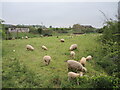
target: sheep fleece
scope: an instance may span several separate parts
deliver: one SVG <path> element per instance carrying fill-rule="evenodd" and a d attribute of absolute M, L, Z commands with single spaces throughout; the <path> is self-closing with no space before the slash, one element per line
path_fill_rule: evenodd
<path fill-rule="evenodd" d="M 77 71 L 82 71 L 82 66 L 83 68 L 82 64 L 74 60 L 69 60 L 67 61 L 68 65 L 68 69 L 79 70 Z"/>

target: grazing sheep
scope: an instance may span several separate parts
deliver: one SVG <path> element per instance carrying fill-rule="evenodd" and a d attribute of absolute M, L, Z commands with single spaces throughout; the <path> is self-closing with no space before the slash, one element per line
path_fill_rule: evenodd
<path fill-rule="evenodd" d="M 49 56 L 44 56 L 43 59 L 46 65 L 50 65 L 49 64 L 51 60 L 51 57 Z"/>
<path fill-rule="evenodd" d="M 87 62 L 88 61 L 92 59 L 92 55 L 91 57 L 90 55 L 86 57 Z"/>
<path fill-rule="evenodd" d="M 74 79 L 74 78 L 78 77 L 83 76 L 83 72 L 78 73 L 72 72 L 68 72 L 68 80 Z"/>
<path fill-rule="evenodd" d="M 60 39 L 61 42 L 65 42 L 65 40 L 64 39 Z"/>
<path fill-rule="evenodd" d="M 20 37 L 23 39 L 24 39 L 24 37 Z"/>
<path fill-rule="evenodd" d="M 12 37 L 12 40 L 15 40 L 15 37 Z"/>
<path fill-rule="evenodd" d="M 77 49 L 77 44 L 72 44 L 70 47 L 70 51 L 75 50 L 73 49 Z"/>
<path fill-rule="evenodd" d="M 28 36 L 25 36 L 25 39 L 28 39 Z"/>
<path fill-rule="evenodd" d="M 75 53 L 76 52 L 72 51 L 70 52 L 70 56 L 74 58 L 75 57 Z"/>
<path fill-rule="evenodd" d="M 15 50 L 12 51 L 15 52 Z"/>
<path fill-rule="evenodd" d="M 84 67 L 86 63 L 86 58 L 84 57 L 82 57 L 80 61 L 80 62 Z"/>
<path fill-rule="evenodd" d="M 46 46 L 45 47 L 43 44 L 42 49 L 47 50 L 48 50 Z"/>
<path fill-rule="evenodd" d="M 34 50 L 33 46 L 29 45 L 26 45 L 27 50 L 29 50 L 33 51 Z"/>
<path fill-rule="evenodd" d="M 78 77 L 79 77 L 83 76 L 83 72 L 78 73 L 70 72 L 68 74 L 68 80 L 70 81 L 71 80 L 72 81 Z M 77 78 L 77 84 L 79 85 L 80 84 Z"/>
<path fill-rule="evenodd" d="M 67 62 L 68 66 L 68 70 L 77 71 L 75 72 L 80 71 L 84 71 L 85 73 L 85 68 L 82 67 L 84 66 L 80 63 L 74 60 L 68 60 Z"/>

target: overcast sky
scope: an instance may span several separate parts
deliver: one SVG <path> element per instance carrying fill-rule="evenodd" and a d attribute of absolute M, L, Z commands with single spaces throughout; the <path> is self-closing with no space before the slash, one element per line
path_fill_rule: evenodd
<path fill-rule="evenodd" d="M 85 25 L 91 25 L 94 27 L 102 27 L 105 20 L 105 18 L 99 10 L 103 11 L 106 15 L 109 18 L 116 19 L 115 15 L 119 14 L 118 13 L 117 8 L 118 10 L 118 3 L 116 2 L 2 2 L 0 5 L 0 9 L 2 6 L 2 14 L 0 14 L 0 18 L 4 19 L 6 24 L 41 24 L 41 22 L 47 27 L 51 25 L 55 27 L 67 27 L 72 26 L 72 25 L 77 23 Z"/>

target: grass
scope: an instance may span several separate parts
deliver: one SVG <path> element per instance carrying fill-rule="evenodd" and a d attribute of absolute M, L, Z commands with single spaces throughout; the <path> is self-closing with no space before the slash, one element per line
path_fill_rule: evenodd
<path fill-rule="evenodd" d="M 85 35 L 73 36 L 75 37 L 71 38 L 68 36 L 59 36 L 59 38 L 54 37 L 56 36 L 51 37 L 35 38 L 24 39 L 8 40 L 3 40 L 2 44 L 3 44 L 2 56 L 3 66 L 3 75 L 4 77 L 8 77 L 10 79 L 4 78 L 3 81 L 3 87 L 29 87 L 46 88 L 51 87 L 51 88 L 70 87 L 83 87 L 81 88 L 91 87 L 90 85 L 82 84 L 82 86 L 73 85 L 69 82 L 67 80 L 67 72 L 68 74 L 66 60 L 72 59 L 69 54 L 70 53 L 69 48 L 71 44 L 77 44 L 79 49 L 75 50 L 76 55 L 75 60 L 79 61 L 83 56 L 85 57 L 89 55 L 92 55 L 94 59 L 88 62 L 87 63 L 86 67 L 88 70 L 89 71 L 85 74 L 90 77 L 95 76 L 103 75 L 107 75 L 107 74 L 100 66 L 96 64 L 96 60 L 99 60 L 99 51 L 101 48 L 101 46 L 99 42 L 97 42 L 97 38 L 99 37 L 99 34 L 87 34 Z M 46 55 L 50 55 L 52 58 L 52 60 L 49 66 L 45 66 L 42 58 Z M 34 51 L 28 51 L 26 50 L 26 46 L 27 44 L 31 44 L 35 49 Z M 18 68 L 16 67 L 19 66 L 19 68 L 24 67 L 25 69 L 17 69 L 21 72 L 18 74 L 18 73 L 12 71 L 12 69 Z M 32 82 L 27 82 L 27 80 L 23 81 L 22 84 L 20 82 L 21 78 L 26 78 Z M 41 47 L 43 45 L 45 45 L 48 49 L 48 51 L 44 51 Z M 63 43 L 60 42 L 61 37 L 65 39 L 65 42 Z M 19 80 L 18 81 L 16 85 L 16 81 L 17 75 L 19 76 Z M 24 75 L 23 71 L 28 74 L 24 76 Z M 9 74 L 10 73 L 14 76 L 10 76 Z M 13 67 L 12 66 L 12 65 L 17 65 Z M 12 51 L 15 50 L 15 52 Z M 8 73 L 7 74 L 7 75 L 4 74 Z M 16 73 L 16 75 L 14 75 L 15 73 Z M 12 84 L 9 83 L 12 82 Z M 12 63 L 15 62 L 17 63 Z"/>

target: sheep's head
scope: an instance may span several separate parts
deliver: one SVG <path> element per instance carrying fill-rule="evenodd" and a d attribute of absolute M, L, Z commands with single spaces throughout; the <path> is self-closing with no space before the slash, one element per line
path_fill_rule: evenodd
<path fill-rule="evenodd" d="M 83 76 L 83 72 L 81 72 L 80 71 L 79 76 Z"/>
<path fill-rule="evenodd" d="M 86 57 L 86 60 L 91 60 L 92 59 L 92 55 L 91 57 L 90 55 Z"/>
<path fill-rule="evenodd" d="M 87 69 L 84 67 L 82 67 L 82 71 L 85 72 L 87 72 Z"/>

